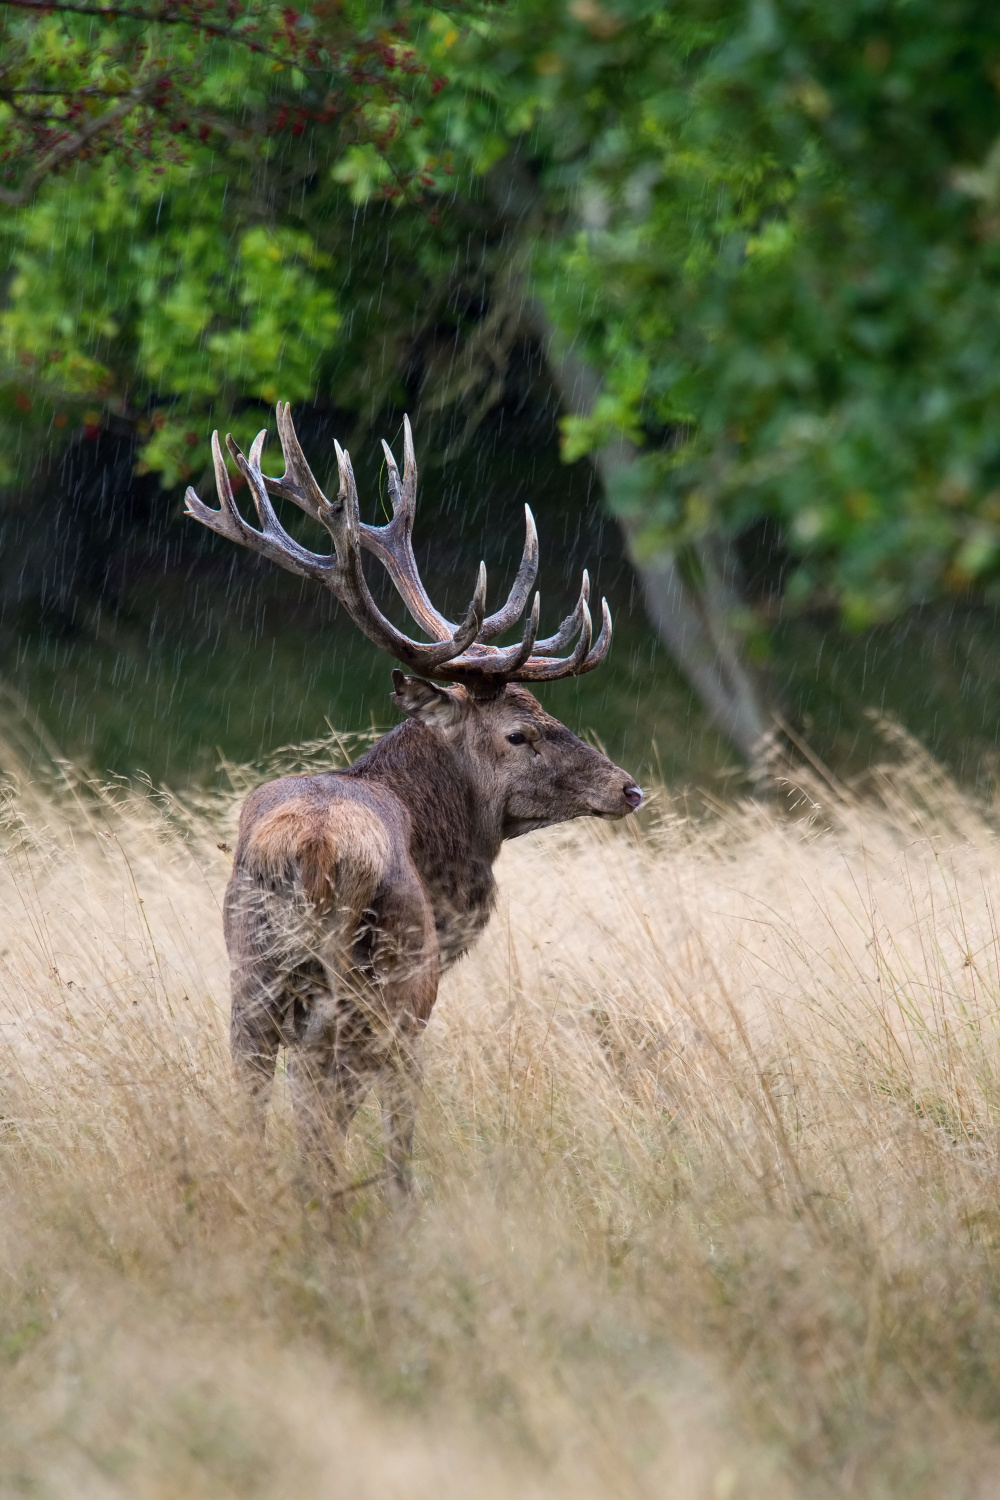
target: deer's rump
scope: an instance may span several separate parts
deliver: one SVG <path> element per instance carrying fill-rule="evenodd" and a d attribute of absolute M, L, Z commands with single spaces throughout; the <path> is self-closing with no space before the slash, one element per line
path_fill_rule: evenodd
<path fill-rule="evenodd" d="M 239 863 L 246 875 L 261 885 L 281 890 L 299 905 L 299 897 L 320 917 L 334 909 L 360 911 L 369 905 L 391 864 L 391 841 L 383 820 L 373 809 L 354 799 L 321 800 L 311 795 L 292 795 L 276 803 L 250 822 Z"/>
<path fill-rule="evenodd" d="M 225 904 L 225 935 L 233 969 L 233 1023 L 275 1027 L 285 1042 L 300 1040 L 316 1010 L 329 1001 L 332 991 L 349 989 L 352 974 L 361 979 L 369 965 L 380 890 L 393 864 L 392 838 L 378 812 L 350 794 L 330 797 L 328 786 L 298 779 L 263 787 L 247 802 Z"/>

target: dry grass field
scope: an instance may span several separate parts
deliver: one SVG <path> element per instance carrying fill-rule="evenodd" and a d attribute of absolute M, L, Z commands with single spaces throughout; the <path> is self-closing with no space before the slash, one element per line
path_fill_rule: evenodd
<path fill-rule="evenodd" d="M 1000 1495 L 1000 833 L 991 814 L 963 799 L 927 760 L 896 746 L 897 769 L 871 776 L 863 794 L 804 780 L 796 809 L 690 813 L 661 792 L 641 827 L 576 826 L 525 839 L 503 853 L 499 910 L 478 949 L 447 977 L 429 1032 L 417 1151 L 420 1198 L 392 1217 L 377 1182 L 323 1207 L 302 1187 L 282 1088 L 263 1156 L 242 1140 L 226 1054 L 227 979 L 219 912 L 235 803 L 196 803 L 123 786 L 95 789 L 66 769 L 29 772 L 8 745 L 0 899 L 0 1495 L 142 1500 L 253 1497 L 714 1500 L 839 1495 L 991 1498 Z M 359 1118 L 349 1149 L 354 1181 L 378 1175 L 382 1143 L 374 1099 Z"/>

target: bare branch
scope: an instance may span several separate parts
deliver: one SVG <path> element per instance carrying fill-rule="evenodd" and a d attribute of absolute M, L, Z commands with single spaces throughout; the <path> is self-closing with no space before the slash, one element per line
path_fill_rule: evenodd
<path fill-rule="evenodd" d="M 41 181 L 59 165 L 76 155 L 98 136 L 120 121 L 145 102 L 161 80 L 157 79 L 123 96 L 117 105 L 91 121 L 80 130 L 68 136 L 45 154 L 18 189 L 0 189 L 0 202 L 11 207 L 19 207 L 29 202 Z M 0 0 L 1 4 L 11 0 Z"/>

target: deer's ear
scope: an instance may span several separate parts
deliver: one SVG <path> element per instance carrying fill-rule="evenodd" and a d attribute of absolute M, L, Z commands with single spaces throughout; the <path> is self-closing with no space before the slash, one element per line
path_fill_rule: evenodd
<path fill-rule="evenodd" d="M 392 673 L 393 689 L 392 700 L 403 713 L 430 728 L 445 729 L 457 723 L 461 715 L 461 703 L 454 694 L 423 679 L 407 676 L 395 668 Z"/>

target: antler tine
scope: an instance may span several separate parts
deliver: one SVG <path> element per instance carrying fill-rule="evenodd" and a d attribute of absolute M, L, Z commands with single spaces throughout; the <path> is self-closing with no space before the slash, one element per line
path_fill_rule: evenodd
<path fill-rule="evenodd" d="M 261 524 L 261 533 L 249 529 L 251 536 L 261 538 L 260 543 L 252 543 L 259 552 L 295 572 L 294 562 L 300 572 L 306 568 L 305 576 L 313 576 L 312 568 L 317 556 L 301 546 L 282 527 L 270 501 L 260 466 L 263 448 L 268 435 L 265 429 L 259 432 L 252 445 L 249 460 L 242 452 L 229 433 L 226 438 L 226 445 L 233 459 L 245 477 L 250 488 Z M 327 558 L 323 562 L 328 571 L 333 565 L 333 559 Z"/>
<path fill-rule="evenodd" d="M 265 493 L 264 500 L 274 525 L 266 524 L 265 532 L 258 532 L 245 521 L 236 506 L 217 431 L 212 435 L 212 454 L 220 506 L 219 511 L 203 504 L 192 487 L 188 488 L 185 495 L 187 513 L 217 533 L 274 561 L 299 576 L 313 578 L 328 585 L 335 564 L 332 557 L 313 553 L 302 547 L 284 532 L 270 507 Z M 246 460 L 227 435 L 227 443 L 245 475 L 257 500 L 254 477 Z M 259 457 L 258 439 L 254 446 Z"/>
<path fill-rule="evenodd" d="M 350 528 L 352 542 L 356 547 L 360 524 L 359 505 L 356 482 L 349 453 L 335 439 L 334 446 L 338 468 L 339 484 L 337 500 L 338 508 L 342 508 L 347 518 Z"/>
<path fill-rule="evenodd" d="M 411 515 L 415 512 L 418 474 L 416 462 L 411 428 L 408 415 L 404 414 L 404 467 L 402 496 L 403 502 Z"/>
<path fill-rule="evenodd" d="M 537 577 L 539 559 L 538 536 L 530 506 L 525 505 L 525 541 L 519 568 L 506 602 L 502 608 L 484 620 L 480 636 L 481 642 L 487 642 L 495 638 L 511 627 L 521 617 Z"/>
<path fill-rule="evenodd" d="M 382 438 L 382 446 L 387 466 L 389 490 L 393 508 L 393 517 L 389 524 L 393 530 L 404 529 L 411 533 L 415 514 L 416 486 L 416 471 L 413 455 L 412 440 L 407 419 L 405 433 L 404 477 L 401 481 L 393 453 L 387 441 Z"/>
<path fill-rule="evenodd" d="M 577 674 L 581 671 L 590 651 L 592 632 L 592 622 L 587 604 L 583 600 L 581 611 L 582 618 L 580 635 L 573 652 L 566 658 L 549 660 L 536 657 L 526 662 L 517 675 L 518 681 L 552 681 Z"/>
<path fill-rule="evenodd" d="M 264 428 L 256 436 L 251 446 L 249 458 L 245 457 L 229 433 L 226 438 L 226 445 L 232 458 L 246 478 L 251 491 L 264 534 L 278 536 L 283 539 L 292 540 L 283 529 L 271 504 L 261 471 L 261 462 L 263 450 L 267 437 L 267 432 Z"/>
<path fill-rule="evenodd" d="M 535 654 L 539 656 L 554 656 L 565 649 L 579 634 L 583 620 L 583 607 L 589 603 L 590 591 L 589 572 L 584 568 L 582 578 L 581 592 L 576 605 L 571 613 L 564 618 L 555 634 L 535 643 Z"/>
<path fill-rule="evenodd" d="M 389 491 L 393 509 L 393 520 L 399 514 L 400 508 L 403 503 L 402 490 L 402 485 L 396 463 L 390 447 L 386 440 L 382 438 L 381 443 L 387 468 Z"/>
<path fill-rule="evenodd" d="M 326 506 L 319 516 L 334 542 L 336 565 L 332 586 L 338 598 L 363 633 L 378 646 L 419 676 L 435 675 L 438 668 L 463 652 L 475 639 L 482 622 L 486 585 L 485 566 L 481 563 L 475 592 L 464 620 L 445 640 L 427 644 L 412 641 L 383 616 L 371 595 L 361 565 L 360 543 L 362 539 L 358 513 L 357 489 L 349 454 L 337 443 L 335 447 L 340 478 L 337 502 Z"/>
<path fill-rule="evenodd" d="M 534 648 L 540 613 L 540 595 L 536 591 L 531 611 L 526 622 L 522 640 L 505 648 L 487 648 L 480 655 L 475 644 L 464 661 L 457 661 L 442 669 L 441 675 L 460 681 L 486 679 L 494 683 L 498 680 L 517 680 L 520 669 L 531 658 Z"/>
<path fill-rule="evenodd" d="M 487 586 L 487 573 L 485 561 L 481 560 L 477 577 L 477 583 L 474 597 L 479 611 L 482 616 L 485 612 L 485 601 Z"/>
<path fill-rule="evenodd" d="M 242 519 L 236 506 L 219 442 L 218 431 L 213 431 L 211 444 L 217 489 L 221 508 L 217 510 L 202 503 L 193 487 L 189 486 L 185 493 L 185 512 L 218 534 L 238 543 L 245 544 L 245 534 L 251 530 Z"/>
<path fill-rule="evenodd" d="M 602 627 L 597 640 L 576 675 L 582 675 L 593 670 L 602 664 L 609 652 L 612 640 L 613 630 L 611 613 L 606 598 L 602 597 Z"/>
<path fill-rule="evenodd" d="M 277 402 L 276 415 L 279 439 L 285 464 L 285 474 L 279 478 L 261 475 L 269 492 L 290 500 L 315 519 L 320 519 L 322 507 L 329 503 L 314 477 L 300 446 L 292 419 L 289 403 Z"/>
<path fill-rule="evenodd" d="M 393 506 L 393 517 L 386 525 L 378 527 L 360 523 L 360 544 L 378 559 L 387 572 L 413 618 L 433 639 L 441 641 L 453 638 L 458 626 L 444 616 L 433 604 L 420 577 L 412 547 L 412 530 L 415 513 L 417 472 L 408 417 L 404 419 L 404 474 L 401 482 L 397 466 L 388 444 L 382 440 L 387 463 L 390 494 Z"/>

